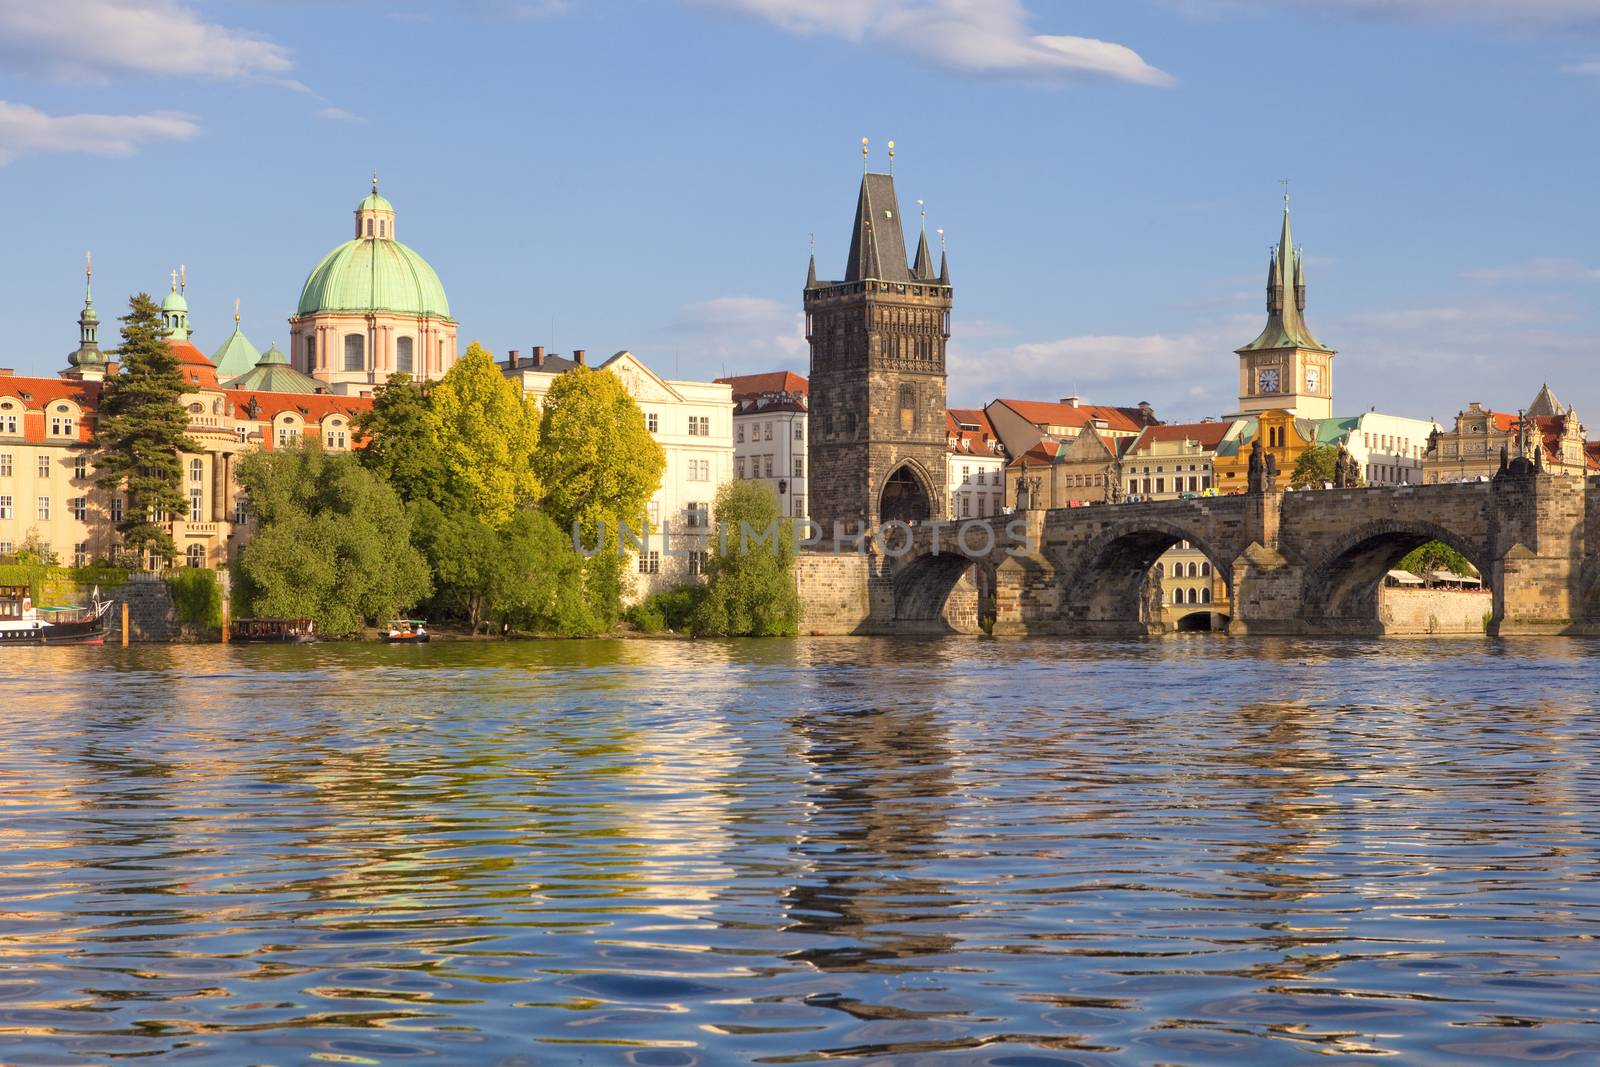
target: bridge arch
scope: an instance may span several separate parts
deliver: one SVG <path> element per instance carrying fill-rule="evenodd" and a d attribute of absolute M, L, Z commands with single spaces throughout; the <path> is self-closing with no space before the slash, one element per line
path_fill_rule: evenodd
<path fill-rule="evenodd" d="M 924 553 L 909 557 L 896 564 L 892 580 L 896 629 L 908 632 L 946 633 L 980 633 L 983 616 L 992 611 L 996 585 L 994 560 L 986 557 L 974 558 L 947 544 L 939 554 Z"/>
<path fill-rule="evenodd" d="M 1475 538 L 1464 536 L 1442 525 L 1426 521 L 1403 519 L 1385 519 L 1365 524 L 1340 536 L 1306 568 L 1302 599 L 1306 619 L 1322 627 L 1368 631 L 1378 628 L 1378 597 L 1383 577 L 1412 551 L 1432 541 L 1439 541 L 1463 555 L 1478 571 L 1487 588 L 1492 579 L 1493 561 L 1487 545 Z M 1501 610 L 1497 594 L 1494 613 L 1497 618 Z"/>
<path fill-rule="evenodd" d="M 1058 559 L 1061 576 L 1061 620 L 1071 629 L 1089 633 L 1142 634 L 1160 630 L 1162 625 L 1151 576 L 1159 556 L 1185 541 L 1209 559 L 1212 573 L 1222 579 L 1232 602 L 1231 557 L 1216 547 L 1204 530 L 1155 515 L 1133 515 L 1117 523 L 1074 550 L 1069 558 Z"/>

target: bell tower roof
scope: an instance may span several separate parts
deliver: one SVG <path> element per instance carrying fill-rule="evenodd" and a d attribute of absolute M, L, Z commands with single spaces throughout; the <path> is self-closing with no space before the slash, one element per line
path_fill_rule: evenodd
<path fill-rule="evenodd" d="M 1256 339 L 1239 349 L 1238 353 L 1285 349 L 1302 349 L 1323 352 L 1333 352 L 1310 331 L 1304 317 L 1305 295 L 1305 277 L 1302 251 L 1294 247 L 1288 199 L 1286 194 L 1279 242 L 1274 249 L 1269 268 L 1267 310 L 1269 318 L 1262 332 Z"/>
<path fill-rule="evenodd" d="M 848 261 L 844 281 L 851 282 L 870 279 L 894 282 L 908 282 L 912 280 L 908 265 L 903 232 L 893 176 L 868 172 L 863 175 L 856 209 Z"/>

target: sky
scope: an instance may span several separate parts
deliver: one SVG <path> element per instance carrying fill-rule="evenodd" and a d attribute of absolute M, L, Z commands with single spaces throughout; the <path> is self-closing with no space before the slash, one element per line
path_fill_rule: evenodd
<path fill-rule="evenodd" d="M 1334 349 L 1335 414 L 1369 410 L 1448 420 L 1471 400 L 1515 411 L 1546 381 L 1600 434 L 1600 121 L 1600 0 L 66 0 L 0 0 L 0 275 L 10 320 L 0 365 L 54 375 L 76 344 L 85 251 L 94 251 L 96 309 L 108 321 L 135 291 L 164 292 L 171 269 L 185 263 L 195 343 L 212 352 L 228 337 L 236 298 L 252 342 L 283 345 L 305 276 L 348 232 L 373 170 L 397 211 L 397 236 L 435 266 L 466 341 L 494 350 L 633 351 L 668 379 L 807 368 L 799 300 L 813 237 L 821 276 L 842 277 L 867 136 L 875 171 L 891 138 L 903 215 L 945 232 L 955 292 L 948 389 L 953 406 L 1005 397 L 1152 404 L 1166 421 L 1221 415 L 1235 406 L 1238 348 L 1263 325 L 1266 268 L 1289 179 L 1295 236 L 1308 262 L 1308 323 Z"/>

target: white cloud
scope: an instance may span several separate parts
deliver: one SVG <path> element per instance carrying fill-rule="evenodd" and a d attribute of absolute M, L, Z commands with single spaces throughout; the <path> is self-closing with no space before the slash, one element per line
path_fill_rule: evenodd
<path fill-rule="evenodd" d="M 142 115 L 81 114 L 52 116 L 28 106 L 0 101 L 0 165 L 8 164 L 20 156 L 32 153 L 79 152 L 107 156 L 124 156 L 134 153 L 144 142 L 185 141 L 197 136 L 199 128 L 190 116 L 173 112 L 159 112 Z"/>
<path fill-rule="evenodd" d="M 343 108 L 332 106 L 328 106 L 315 111 L 315 116 L 325 120 L 352 123 L 362 123 L 367 122 L 365 118 Z"/>
<path fill-rule="evenodd" d="M 1571 65 L 1563 68 L 1563 72 L 1574 75 L 1600 77 L 1600 60 L 1594 60 Z"/>
<path fill-rule="evenodd" d="M 966 73 L 1062 80 L 1101 76 L 1146 85 L 1167 86 L 1175 83 L 1170 75 L 1146 63 L 1136 52 L 1120 44 L 1082 37 L 1031 33 L 1031 14 L 1019 0 L 695 0 L 703 5 L 761 18 L 791 33 L 830 35 L 872 48 L 892 47 L 944 68 Z"/>
<path fill-rule="evenodd" d="M 304 88 L 286 76 L 293 65 L 284 47 L 257 35 L 207 22 L 177 0 L 53 0 L 49 4 L 17 0 L 0 0 L 0 64 L 22 72 L 61 80 L 104 84 L 114 73 L 221 79 L 266 80 L 296 88 Z"/>
<path fill-rule="evenodd" d="M 1479 269 L 1465 272 L 1463 276 L 1475 280 L 1494 282 L 1503 281 L 1600 281 L 1600 268 L 1590 267 L 1575 260 L 1564 258 L 1540 258 L 1521 264 L 1504 267 Z"/>
<path fill-rule="evenodd" d="M 1247 9 L 1280 11 L 1286 6 L 1387 19 L 1446 21 L 1454 20 L 1492 22 L 1506 25 L 1533 27 L 1600 20 L 1600 9 L 1593 0 L 1168 0 L 1168 5 L 1195 15 L 1214 16 Z"/>
<path fill-rule="evenodd" d="M 640 354 L 665 376 L 699 374 L 706 378 L 779 369 L 794 369 L 804 374 L 808 361 L 808 346 L 804 336 L 804 314 L 774 299 L 753 297 L 720 297 L 682 307 L 677 319 L 663 330 L 658 344 L 678 352 L 677 370 L 659 354 Z"/>

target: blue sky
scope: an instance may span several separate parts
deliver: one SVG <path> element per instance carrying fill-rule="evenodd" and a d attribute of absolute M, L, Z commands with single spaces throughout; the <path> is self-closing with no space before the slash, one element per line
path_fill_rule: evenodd
<path fill-rule="evenodd" d="M 1309 323 L 1335 349 L 1336 408 L 1447 418 L 1472 399 L 1514 410 L 1546 380 L 1600 432 L 1600 181 L 1600 0 L 490 0 L 315 3 L 310 0 L 0 0 L 0 186 L 7 208 L 0 271 L 12 323 L 0 363 L 26 373 L 54 374 L 76 343 L 83 251 L 95 251 L 97 306 L 105 319 L 137 288 L 159 293 L 176 264 L 187 263 L 196 342 L 209 352 L 226 338 L 236 297 L 254 343 L 283 342 L 305 274 L 346 232 L 373 167 L 398 211 L 397 234 L 438 269 L 466 339 L 506 349 L 632 349 L 669 378 L 806 367 L 797 309 L 811 233 L 824 276 L 842 272 L 860 169 L 859 138 L 871 137 L 876 170 L 892 137 L 903 213 L 925 198 L 930 226 L 946 229 L 956 297 L 949 386 L 952 404 L 1079 394 L 1103 403 L 1151 402 L 1165 419 L 1221 414 L 1234 403 L 1237 348 L 1260 329 L 1268 248 L 1277 235 L 1283 177 L 1293 179 L 1295 236 L 1309 257 Z"/>

